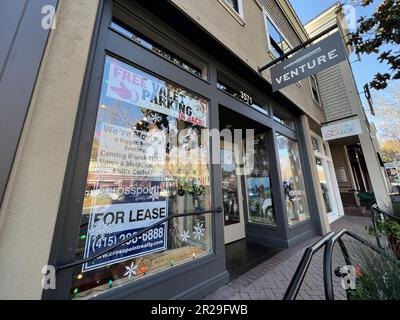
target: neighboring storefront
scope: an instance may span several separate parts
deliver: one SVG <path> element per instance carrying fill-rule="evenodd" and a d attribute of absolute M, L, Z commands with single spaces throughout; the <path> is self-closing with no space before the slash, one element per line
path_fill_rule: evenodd
<path fill-rule="evenodd" d="M 389 189 L 383 163 L 379 153 L 379 146 L 377 142 L 374 126 L 370 124 L 360 98 L 350 62 L 346 60 L 317 74 L 316 79 L 319 84 L 319 96 L 322 102 L 327 122 L 322 123 L 321 130 L 322 139 L 329 145 L 332 155 L 334 171 L 339 189 L 341 201 L 350 214 L 354 208 L 361 207 L 367 207 L 376 202 L 381 208 L 391 208 L 391 201 L 389 195 Z M 305 27 L 311 37 L 336 25 L 346 44 L 348 56 L 355 50 L 348 43 L 348 26 L 344 15 L 338 11 L 338 4 L 335 4 L 309 22 Z"/>

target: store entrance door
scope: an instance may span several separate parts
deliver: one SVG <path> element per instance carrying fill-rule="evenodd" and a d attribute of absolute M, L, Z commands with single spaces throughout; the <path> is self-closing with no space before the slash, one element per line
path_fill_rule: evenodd
<path fill-rule="evenodd" d="M 225 244 L 231 243 L 242 239 L 246 237 L 245 232 L 245 227 L 243 201 L 243 195 L 242 191 L 244 190 L 240 173 L 241 168 L 238 163 L 239 156 L 237 145 L 235 148 L 235 144 L 229 142 L 221 141 L 221 158 L 222 180 L 223 210 L 224 208 L 224 230 Z"/>

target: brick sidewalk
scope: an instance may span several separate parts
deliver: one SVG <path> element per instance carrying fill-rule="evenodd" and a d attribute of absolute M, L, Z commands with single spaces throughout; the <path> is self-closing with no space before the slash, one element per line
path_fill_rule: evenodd
<path fill-rule="evenodd" d="M 254 268 L 206 297 L 205 300 L 281 300 L 298 265 L 304 252 L 305 248 L 317 241 L 320 237 L 314 238 L 281 252 L 270 259 Z M 297 298 L 299 300 L 325 300 L 322 271 L 323 257 L 323 249 L 314 256 Z M 366 226 L 371 224 L 371 218 L 349 216 L 345 216 L 331 224 L 332 232 L 345 228 L 354 232 L 364 238 L 368 238 L 373 241 L 370 237 L 365 229 Z M 335 299 L 342 300 L 346 298 L 345 291 L 341 288 L 339 279 L 333 275 L 334 285 Z M 333 267 L 338 266 L 344 266 L 345 264 L 338 248 L 335 245 Z"/>

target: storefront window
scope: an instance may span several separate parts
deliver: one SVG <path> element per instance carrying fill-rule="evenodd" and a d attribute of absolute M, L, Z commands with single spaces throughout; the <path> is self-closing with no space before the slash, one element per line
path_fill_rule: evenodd
<path fill-rule="evenodd" d="M 246 178 L 247 191 L 249 210 L 249 222 L 254 223 L 274 225 L 276 224 L 274 207 L 273 205 L 270 175 L 270 169 L 267 150 L 266 139 L 266 134 L 263 134 L 255 138 L 254 151 L 254 168 L 250 174 Z"/>
<path fill-rule="evenodd" d="M 270 114 L 269 107 L 267 104 L 262 104 L 253 99 L 253 97 L 247 93 L 246 92 L 234 89 L 233 87 L 220 80 L 218 80 L 217 84 L 217 88 L 222 91 L 236 98 L 241 100 L 253 108 L 261 112 L 269 115 Z"/>
<path fill-rule="evenodd" d="M 279 134 L 277 136 L 277 142 L 282 178 L 284 193 L 289 225 L 293 225 L 310 219 L 307 202 L 305 187 L 299 153 L 298 143 L 297 142 Z"/>
<path fill-rule="evenodd" d="M 207 100 L 169 82 L 162 80 L 111 57 L 107 56 L 92 150 L 83 205 L 81 225 L 76 253 L 76 259 L 89 258 L 173 214 L 189 212 L 200 212 L 210 209 L 210 187 L 208 161 L 208 143 L 201 140 L 200 130 L 208 126 L 208 104 Z M 173 219 L 154 228 L 114 250 L 74 270 L 70 293 L 72 298 L 85 298 L 177 266 L 212 253 L 212 226 L 210 214 L 200 215 Z"/>
<path fill-rule="evenodd" d="M 240 196 L 238 179 L 239 179 L 237 175 L 239 168 L 236 162 L 236 158 L 234 154 L 234 147 L 225 143 L 225 146 L 222 140 L 221 143 L 221 158 L 222 180 L 223 208 L 224 206 L 224 225 L 226 226 L 240 223 L 240 203 L 241 199 Z"/>
<path fill-rule="evenodd" d="M 286 117 L 280 115 L 274 114 L 273 117 L 274 120 L 279 123 L 291 129 L 295 130 L 295 122 L 293 120 Z"/>

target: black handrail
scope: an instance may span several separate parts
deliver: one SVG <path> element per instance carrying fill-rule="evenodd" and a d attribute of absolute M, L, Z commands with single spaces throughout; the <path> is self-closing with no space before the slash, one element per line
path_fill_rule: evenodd
<path fill-rule="evenodd" d="M 222 208 L 218 208 L 215 210 L 204 211 L 196 212 L 192 212 L 179 214 L 171 215 L 144 229 L 137 233 L 121 241 L 101 252 L 100 252 L 89 258 L 77 260 L 72 262 L 61 265 L 56 267 L 56 272 L 71 268 L 88 263 L 100 257 L 109 252 L 114 250 L 128 242 L 142 235 L 148 231 L 158 226 L 175 218 L 176 218 L 201 215 L 206 214 L 219 213 L 223 212 Z"/>
<path fill-rule="evenodd" d="M 346 235 L 356 240 L 362 244 L 368 247 L 386 259 L 398 262 L 383 250 L 352 232 L 345 229 L 335 232 L 337 233 L 331 232 L 329 233 L 317 242 L 306 249 L 298 266 L 283 297 L 283 300 L 295 300 L 303 282 L 314 254 L 324 247 L 323 272 L 324 286 L 325 296 L 326 300 L 334 300 L 333 282 L 332 273 L 332 267 L 333 251 L 335 243 L 339 243 L 340 248 L 344 258 L 346 265 L 352 265 L 351 257 L 342 238 Z"/>
<path fill-rule="evenodd" d="M 372 210 L 376 213 L 381 214 L 389 218 L 398 221 L 396 222 L 400 222 L 400 217 L 394 216 L 393 214 L 389 213 L 388 212 L 381 209 L 376 205 L 378 204 L 374 204 L 372 207 Z"/>
<path fill-rule="evenodd" d="M 282 300 L 295 300 L 297 296 L 305 277 L 312 259 L 315 253 L 319 251 L 323 247 L 324 247 L 328 240 L 330 240 L 335 234 L 334 232 L 330 232 L 314 244 L 306 249 L 298 266 L 284 295 Z"/>
<path fill-rule="evenodd" d="M 344 243 L 342 239 L 344 235 L 346 235 L 358 241 L 371 249 L 375 252 L 381 255 L 386 259 L 395 260 L 388 255 L 382 250 L 378 247 L 354 233 L 345 229 L 342 229 L 335 234 L 328 242 L 325 247 L 323 266 L 323 273 L 325 294 L 326 300 L 334 300 L 334 295 L 332 273 L 332 262 L 334 245 L 338 242 L 347 265 L 351 265 L 351 260 L 348 252 Z"/>

